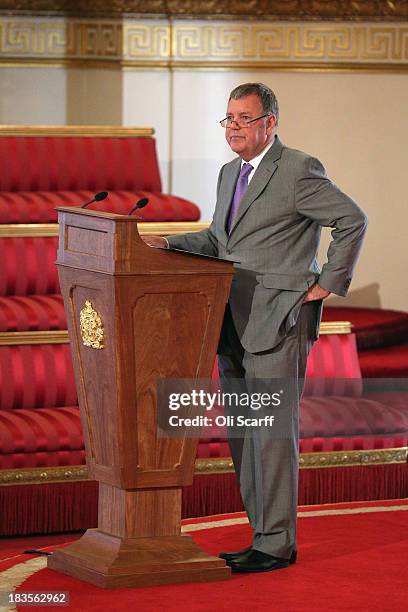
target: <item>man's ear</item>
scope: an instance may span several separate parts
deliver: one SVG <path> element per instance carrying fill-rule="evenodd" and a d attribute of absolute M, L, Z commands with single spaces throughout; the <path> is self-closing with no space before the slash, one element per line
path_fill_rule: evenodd
<path fill-rule="evenodd" d="M 276 125 L 276 119 L 274 115 L 272 115 L 267 118 L 267 133 L 268 135 L 271 134 Z"/>

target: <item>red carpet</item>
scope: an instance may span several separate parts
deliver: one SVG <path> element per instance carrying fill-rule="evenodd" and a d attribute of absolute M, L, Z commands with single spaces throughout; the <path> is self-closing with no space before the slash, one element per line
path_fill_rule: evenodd
<path fill-rule="evenodd" d="M 44 568 L 46 558 L 15 554 L 19 550 L 44 547 L 51 551 L 57 546 L 70 541 L 79 535 L 40 536 L 1 541 L 0 590 L 12 590 L 19 583 L 16 591 L 61 590 L 70 591 L 70 609 L 77 611 L 117 611 L 138 610 L 145 612 L 190 610 L 211 612 L 240 610 L 286 612 L 372 611 L 391 612 L 405 609 L 407 597 L 408 524 L 408 500 L 394 500 L 381 502 L 365 502 L 299 508 L 299 562 L 290 568 L 269 573 L 249 575 L 234 574 L 230 581 L 133 589 L 104 590 Z M 248 544 L 250 533 L 248 525 L 242 523 L 245 516 L 241 513 L 184 521 L 185 528 L 204 549 L 214 554 L 222 550 L 236 550 Z M 17 610 L 45 610 L 39 607 L 17 607 Z M 62 610 L 68 608 L 47 607 L 46 610 Z M 12 572 L 21 574 L 17 578 Z"/>

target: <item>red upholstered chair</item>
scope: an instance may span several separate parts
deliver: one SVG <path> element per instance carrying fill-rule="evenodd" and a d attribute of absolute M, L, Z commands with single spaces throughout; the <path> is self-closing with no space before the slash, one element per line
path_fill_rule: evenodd
<path fill-rule="evenodd" d="M 394 310 L 375 308 L 351 307 L 340 307 L 326 306 L 323 315 L 323 320 L 328 322 L 333 321 L 346 320 L 351 322 L 357 341 L 357 346 L 360 351 L 396 345 L 403 343 L 408 342 L 408 313 Z"/>
<path fill-rule="evenodd" d="M 325 322 L 344 320 L 351 321 L 357 340 L 358 355 L 363 378 L 408 378 L 408 313 L 398 311 L 375 308 L 347 307 L 335 307 L 327 306 L 324 310 L 323 318 Z"/>
<path fill-rule="evenodd" d="M 64 329 L 66 325 L 55 296 L 59 291 L 55 265 L 57 240 L 43 224 L 55 223 L 57 219 L 56 207 L 60 205 L 77 206 L 92 199 L 95 193 L 101 190 L 109 190 L 109 198 L 90 206 L 105 211 L 126 214 L 140 198 L 147 197 L 150 204 L 138 213 L 145 222 L 196 222 L 201 214 L 198 207 L 185 199 L 162 193 L 161 180 L 152 129 L 93 126 L 86 127 L 70 126 L 48 127 L 0 126 L 0 233 L 0 259 L 2 266 L 0 277 L 0 296 L 4 297 L 1 302 L 0 331 L 15 331 Z M 16 224 L 31 224 L 20 229 L 16 231 Z M 16 301 L 15 296 L 25 297 Z M 38 296 L 46 296 L 39 301 Z"/>
<path fill-rule="evenodd" d="M 0 239 L 0 259 L 2 263 L 2 270 L 0 276 L 0 296 L 16 296 L 45 295 L 59 293 L 57 270 L 55 265 L 58 237 L 9 237 Z M 2 301 L 6 309 L 7 302 Z"/>
<path fill-rule="evenodd" d="M 0 410 L 9 410 L 55 408 L 77 405 L 77 396 L 72 365 L 71 354 L 69 344 L 32 344 L 9 346 L 0 346 Z"/>
<path fill-rule="evenodd" d="M 55 209 L 58 206 L 78 206 L 91 200 L 95 193 L 102 188 L 92 190 L 88 189 L 65 191 L 59 189 L 55 191 L 11 192 L 0 192 L 0 224 L 8 224 L 23 223 L 27 224 L 38 223 L 57 223 L 57 213 Z M 193 222 L 198 220 L 200 215 L 198 207 L 183 198 L 161 193 L 161 191 L 150 191 L 142 186 L 126 190 L 120 189 L 110 192 L 107 199 L 90 205 L 91 208 L 110 213 L 127 214 L 138 200 L 145 197 L 149 198 L 149 204 L 138 212 L 138 216 L 145 222 L 174 222 L 178 221 Z M 99 184 L 104 185 L 101 179 Z"/>
<path fill-rule="evenodd" d="M 77 465 L 85 460 L 84 446 L 69 344 L 48 344 L 28 345 L 0 346 L 0 469 L 9 469 L 66 465 Z"/>
<path fill-rule="evenodd" d="M 335 452 L 404 447 L 408 444 L 408 391 L 372 393 L 366 396 L 356 348 L 356 338 L 354 334 L 321 334 L 310 354 L 307 369 L 304 393 L 300 408 L 300 453 L 319 452 Z M 217 438 L 204 439 L 200 440 L 198 454 L 199 458 L 224 457 L 229 451 L 224 431 L 220 428 Z M 218 377 L 218 371 L 215 365 L 214 376 Z"/>
<path fill-rule="evenodd" d="M 56 126 L 44 127 L 4 126 L 0 132 L 0 158 L 2 162 L 2 172 L 0 178 L 0 192 L 46 192 L 88 190 L 126 190 L 143 189 L 153 192 L 161 192 L 161 182 L 152 129 L 93 126 Z"/>
<path fill-rule="evenodd" d="M 359 352 L 359 358 L 360 364 L 363 374 L 366 378 L 408 378 L 408 342 L 396 345 L 367 350 Z"/>
<path fill-rule="evenodd" d="M 199 218 L 199 209 L 190 202 L 161 192 L 161 183 L 152 131 L 124 128 L 9 128 L 0 126 L 0 259 L 1 263 L 0 280 L 0 468 L 6 470 L 81 465 L 86 461 L 69 348 L 66 335 L 66 320 L 55 267 L 57 240 L 55 220 L 57 205 L 78 205 L 91 199 L 96 191 L 109 190 L 109 199 L 91 206 L 107 211 L 126 214 L 139 198 L 148 197 L 151 203 L 139 213 L 146 222 L 196 222 Z M 370 372 L 371 365 L 364 362 L 363 352 L 381 351 L 388 344 L 402 364 L 406 354 L 393 339 L 397 336 L 402 338 L 408 329 L 406 319 L 390 314 L 381 326 L 382 340 L 378 342 L 378 321 L 371 317 L 374 327 L 367 326 L 367 320 L 356 313 L 354 318 L 360 353 L 359 362 L 354 334 L 323 334 L 315 345 L 309 360 L 304 397 L 300 406 L 301 453 L 391 448 L 407 445 L 407 394 L 403 390 L 392 394 L 387 389 L 365 395 L 360 369 Z M 233 510 L 222 505 L 227 485 L 216 476 L 207 487 L 199 477 L 184 499 L 189 500 L 188 514 Z M 198 451 L 199 460 L 215 459 L 228 462 L 229 448 L 226 439 L 224 435 L 201 440 Z M 24 531 L 47 531 L 48 526 L 37 516 Z M 326 313 L 326 320 L 353 320 L 352 316 L 338 311 L 332 318 Z M 209 506 L 205 503 L 220 490 L 221 506 Z M 72 490 L 66 489 L 64 503 L 70 504 Z M 191 499 L 199 500 L 198 511 L 191 508 Z M 315 497 L 304 500 L 322 501 L 317 487 Z M 13 492 L 1 499 L 15 500 L 15 486 Z M 67 526 L 62 520 L 55 529 L 63 529 Z M 11 517 L 15 504 L 13 500 L 8 511 Z M 0 533 L 17 533 L 12 527 Z M 77 528 L 93 526 L 76 522 Z"/>
<path fill-rule="evenodd" d="M 82 127 L 74 126 L 44 127 L 0 126 L 0 157 L 2 169 L 0 176 L 0 224 L 23 223 L 45 223 L 56 222 L 55 207 L 59 205 L 79 205 L 91 199 L 96 191 L 105 190 L 111 192 L 108 199 L 95 205 L 98 209 L 118 213 L 127 213 L 135 202 L 142 197 L 149 197 L 150 204 L 140 212 L 140 216 L 147 221 L 198 221 L 200 214 L 198 207 L 184 199 L 163 194 L 154 138 L 152 129 L 94 126 Z"/>
<path fill-rule="evenodd" d="M 9 295 L 5 297 L 0 296 L 0 332 L 42 331 L 57 330 L 64 330 L 67 328 L 65 311 L 61 294 L 46 294 L 44 295 Z"/>
<path fill-rule="evenodd" d="M 28 409 L 10 410 L 0 410 L 0 426 L 2 434 L 0 438 L 0 445 L 1 469 L 10 469 L 78 465 L 85 462 L 85 454 L 79 410 L 77 406 L 69 407 Z"/>
<path fill-rule="evenodd" d="M 185 199 L 162 193 L 162 188 L 153 130 L 148 129 L 99 126 L 79 127 L 48 127 L 0 126 L 0 259 L 1 263 L 0 282 L 0 468 L 15 468 L 80 464 L 84 462 L 84 447 L 69 346 L 65 337 L 66 321 L 55 264 L 58 239 L 56 222 L 57 218 L 56 207 L 60 205 L 77 206 L 92 199 L 95 192 L 109 190 L 109 198 L 90 207 L 126 215 L 139 198 L 147 197 L 150 204 L 137 214 L 146 222 L 196 222 L 200 216 L 199 207 Z"/>

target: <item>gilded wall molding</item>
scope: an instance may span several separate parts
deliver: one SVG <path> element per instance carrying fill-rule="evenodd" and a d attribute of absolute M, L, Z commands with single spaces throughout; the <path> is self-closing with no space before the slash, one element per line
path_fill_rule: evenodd
<path fill-rule="evenodd" d="M 48 331 L 24 331 L 0 332 L 0 346 L 25 345 L 62 344 L 69 343 L 68 330 L 50 330 Z M 347 321 L 328 322 L 322 321 L 320 324 L 320 335 L 341 334 L 348 334 L 352 333 L 352 324 Z"/>
<path fill-rule="evenodd" d="M 368 450 L 320 453 L 302 453 L 300 457 L 300 469 L 330 468 L 397 464 L 406 464 L 408 459 L 408 447 L 390 449 Z M 35 484 L 89 480 L 87 465 L 75 466 L 0 470 L 0 486 L 27 484 Z M 232 459 L 228 457 L 218 458 L 196 459 L 195 466 L 195 475 L 231 473 L 234 471 Z"/>
<path fill-rule="evenodd" d="M 204 230 L 210 225 L 206 222 L 138 222 L 138 230 L 140 235 L 156 235 L 163 236 L 188 233 Z M 59 235 L 57 223 L 52 223 L 42 224 L 0 224 L 0 238 L 33 237 L 55 237 Z"/>
<path fill-rule="evenodd" d="M 50 330 L 48 331 L 29 331 L 7 332 L 0 332 L 0 346 L 31 345 L 56 344 L 65 344 L 69 343 L 68 330 Z"/>
<path fill-rule="evenodd" d="M 108 16 L 126 14 L 137 14 L 151 17 L 166 16 L 182 18 L 257 19 L 336 20 L 382 19 L 387 20 L 407 19 L 408 15 L 408 4 L 406 0 L 385 1 L 381 0 L 114 0 L 78 0 L 74 3 L 69 0 L 0 0 L 0 11 L 11 14 L 40 14 L 45 12 L 53 14 L 72 14 L 86 16 Z"/>
<path fill-rule="evenodd" d="M 78 137 L 83 138 L 87 137 L 92 138 L 139 138 L 153 137 L 155 131 L 154 128 L 146 127 L 106 125 L 4 125 L 0 125 L 0 137 L 10 136 L 37 137 L 65 137 L 69 138 Z"/>
<path fill-rule="evenodd" d="M 131 68 L 211 68 L 308 70 L 325 69 L 406 70 L 408 66 L 408 23 L 292 22 L 228 22 L 149 20 L 127 19 L 123 20 L 89 20 L 78 18 L 41 18 L 5 17 L 1 20 L 0 39 L 0 64 L 26 65 L 31 64 L 107 65 Z"/>
<path fill-rule="evenodd" d="M 58 224 L 54 223 L 41 223 L 37 224 L 0 224 L 0 238 L 32 237 L 53 237 L 58 236 Z"/>

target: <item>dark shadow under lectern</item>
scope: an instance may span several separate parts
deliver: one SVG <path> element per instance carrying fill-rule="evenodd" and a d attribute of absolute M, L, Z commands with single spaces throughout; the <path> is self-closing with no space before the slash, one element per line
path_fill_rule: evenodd
<path fill-rule="evenodd" d="M 158 437 L 155 387 L 159 378 L 211 378 L 218 339 L 233 273 L 233 266 L 229 262 L 148 247 L 140 238 L 135 218 L 61 206 L 58 210 L 60 233 L 57 265 L 67 318 L 90 476 L 99 482 L 99 505 L 98 528 L 89 530 L 77 541 L 48 557 L 48 567 L 103 587 L 126 587 L 227 579 L 231 573 L 223 560 L 206 554 L 187 536 L 180 532 L 182 487 L 192 483 L 197 443 L 197 439 Z"/>

